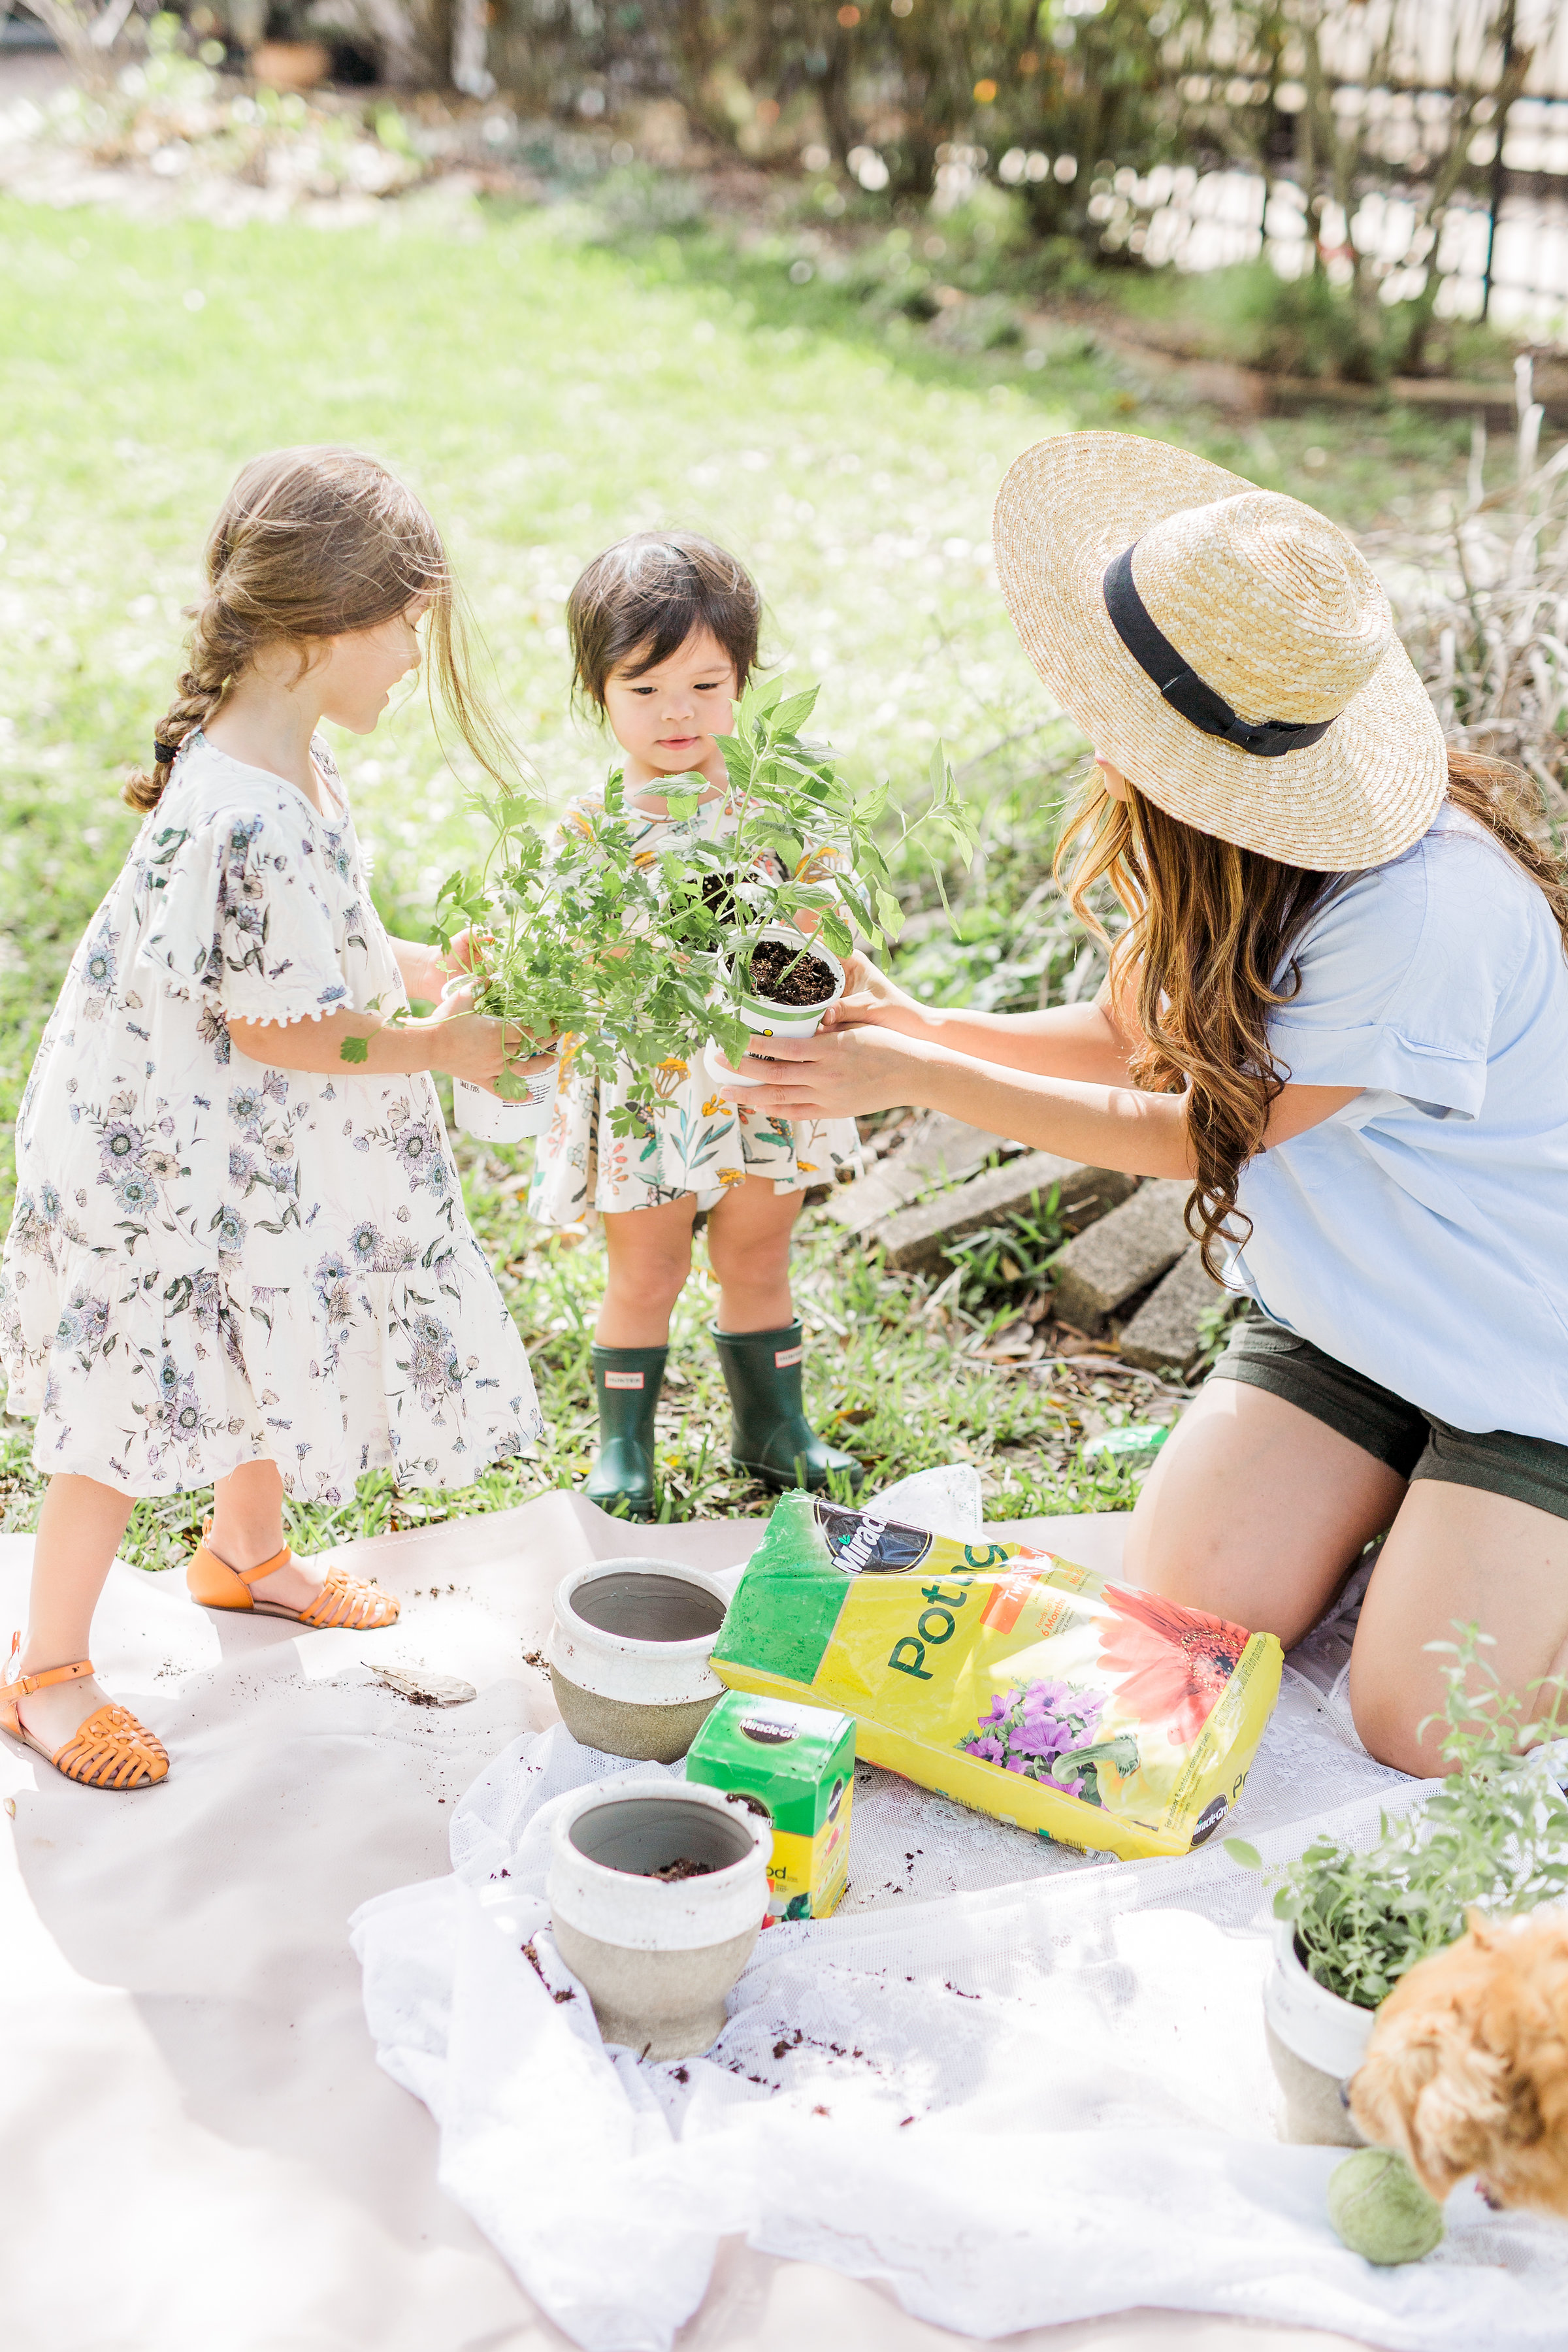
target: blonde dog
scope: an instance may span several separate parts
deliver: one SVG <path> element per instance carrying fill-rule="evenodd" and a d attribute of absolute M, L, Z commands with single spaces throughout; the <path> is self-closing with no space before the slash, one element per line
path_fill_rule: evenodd
<path fill-rule="evenodd" d="M 1428 2193 L 1440 2201 L 1459 2180 L 1475 2174 L 1489 2202 L 1568 2216 L 1568 1914 L 1557 1910 L 1492 1923 L 1474 1910 L 1461 1939 L 1411 1969 L 1380 2007 L 1364 2061 L 1350 2085 L 1349 2112 L 1368 2142 L 1398 2149 Z"/>

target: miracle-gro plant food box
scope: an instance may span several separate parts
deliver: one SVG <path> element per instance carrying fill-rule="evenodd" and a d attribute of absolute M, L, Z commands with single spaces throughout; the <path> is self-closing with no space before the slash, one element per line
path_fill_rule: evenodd
<path fill-rule="evenodd" d="M 733 1597 L 711 1664 L 731 1688 L 842 1710 L 855 1717 L 859 1755 L 977 1810 L 1076 1848 L 1101 1848 L 1126 1858 L 1184 1854 L 1211 1836 L 1239 1795 L 1279 1691 L 1282 1662 L 1279 1641 L 1134 1589 L 1043 1551 L 981 1540 L 966 1544 L 795 1492 L 783 1496 Z"/>
<path fill-rule="evenodd" d="M 856 1749 L 856 1724 L 847 1713 L 733 1692 L 719 1701 L 706 1717 L 687 1757 L 686 1778 L 741 1795 L 764 1807 L 773 1826 L 773 1853 L 769 1868 L 771 1913 L 776 1917 L 793 1920 L 827 1916 L 838 1904 L 847 1882 Z"/>

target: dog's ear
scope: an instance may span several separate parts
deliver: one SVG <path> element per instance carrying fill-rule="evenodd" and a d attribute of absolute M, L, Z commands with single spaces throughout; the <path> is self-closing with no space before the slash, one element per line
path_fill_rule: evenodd
<path fill-rule="evenodd" d="M 1460 2179 L 1483 2167 L 1508 2113 L 1501 2060 L 1478 2045 L 1451 2009 L 1437 2013 L 1407 2008 L 1405 2013 L 1379 2019 L 1363 2065 L 1351 2084 L 1350 2112 L 1363 2136 L 1373 2144 L 1398 2148 L 1427 2192 L 1441 2202 Z"/>

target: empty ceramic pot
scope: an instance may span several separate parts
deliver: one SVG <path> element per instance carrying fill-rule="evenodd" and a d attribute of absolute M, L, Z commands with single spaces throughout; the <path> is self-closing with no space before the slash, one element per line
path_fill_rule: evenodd
<path fill-rule="evenodd" d="M 563 1578 L 554 1596 L 554 1621 L 546 1651 L 556 1701 L 568 1731 L 581 1744 L 626 1758 L 670 1763 L 685 1754 L 700 1725 L 724 1691 L 709 1661 L 726 1612 L 725 1587 L 703 1571 L 647 1558 L 631 1557 L 595 1562 Z"/>
<path fill-rule="evenodd" d="M 753 1948 L 767 1907 L 772 1832 L 766 1822 L 715 1788 L 673 1786 L 669 1791 L 618 1791 L 613 1781 L 584 1791 L 556 1817 L 547 1888 L 556 1948 L 589 1994 L 603 2037 L 658 2061 L 687 2057 L 710 2048 L 726 2021 L 725 1998 Z"/>
<path fill-rule="evenodd" d="M 1294 1925 L 1287 1919 L 1275 1924 L 1273 1961 L 1263 1990 L 1267 2042 L 1271 2063 L 1285 2100 L 1284 2138 L 1296 2144 L 1360 2147 L 1365 2145 L 1349 2113 L 1342 2090 L 1361 2065 L 1376 2014 L 1334 1994 L 1310 1976 L 1296 1950 Z"/>

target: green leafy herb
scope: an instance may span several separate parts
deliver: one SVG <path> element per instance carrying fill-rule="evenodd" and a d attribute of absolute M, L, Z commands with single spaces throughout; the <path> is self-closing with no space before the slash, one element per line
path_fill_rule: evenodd
<path fill-rule="evenodd" d="M 340 1046 L 340 1060 L 350 1065 L 363 1065 L 368 1061 L 369 1038 L 362 1035 L 352 1035 L 342 1040 Z"/>
<path fill-rule="evenodd" d="M 1458 1641 L 1427 1645 L 1447 1658 L 1444 1755 L 1458 1769 L 1422 1809 L 1396 1820 L 1383 1815 L 1377 1842 L 1364 1853 L 1321 1837 L 1284 1867 L 1264 1873 L 1274 1883 L 1274 1916 L 1294 1922 L 1297 1947 L 1309 1973 L 1328 1990 L 1361 2007 L 1375 2009 L 1408 1969 L 1462 1936 L 1470 1906 L 1510 1916 L 1568 1895 L 1568 1802 L 1543 1758 L 1528 1753 L 1531 1742 L 1555 1735 L 1563 1685 L 1558 1681 L 1533 1684 L 1531 1694 L 1551 1693 L 1551 1703 L 1532 1721 L 1479 1654 L 1491 1640 L 1473 1627 L 1457 1629 Z M 1265 1869 L 1256 1847 L 1231 1838 L 1225 1849 L 1243 1868 Z"/>

